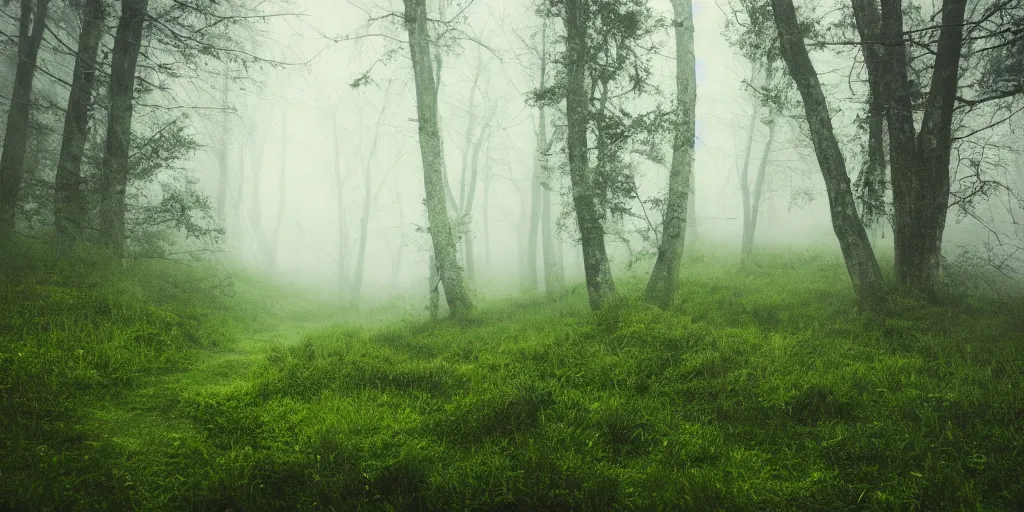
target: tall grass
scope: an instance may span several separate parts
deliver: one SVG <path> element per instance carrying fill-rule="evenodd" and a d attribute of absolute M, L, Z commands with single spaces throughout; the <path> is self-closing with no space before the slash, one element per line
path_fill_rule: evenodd
<path fill-rule="evenodd" d="M 660 312 L 633 299 L 643 282 L 624 282 L 624 298 L 598 314 L 587 310 L 584 290 L 577 287 L 561 298 L 490 300 L 471 321 L 407 320 L 360 328 L 312 308 L 266 308 L 254 284 L 250 299 L 138 289 L 124 283 L 153 282 L 152 275 L 185 276 L 156 265 L 142 282 L 122 275 L 120 289 L 136 290 L 123 303 L 99 291 L 48 292 L 55 284 L 4 286 L 3 307 L 20 298 L 25 310 L 3 326 L 4 368 L 18 374 L 3 391 L 3 420 L 56 428 L 6 436 L 0 503 L 10 506 L 178 510 L 1024 510 L 1024 321 L 1019 297 L 952 293 L 941 307 L 899 296 L 884 319 L 859 315 L 840 259 L 819 254 L 786 253 L 761 256 L 741 267 L 692 258 L 686 262 L 678 306 Z M 229 379 L 195 363 L 220 357 L 211 347 L 240 347 L 255 335 L 298 330 L 304 333 L 269 345 Z M 75 415 L 41 414 L 21 406 L 61 394 Z M 189 367 L 183 379 L 141 384 L 136 376 L 149 370 Z M 75 376 L 76 346 L 109 355 L 81 355 L 92 377 Z M 57 355 L 11 355 L 36 343 Z M 54 334 L 41 335 L 28 318 L 46 318 Z M 56 432 L 73 432 L 79 441 L 55 441 Z M 35 379 L 56 374 L 45 387 Z M 101 400 L 109 392 L 124 399 Z"/>

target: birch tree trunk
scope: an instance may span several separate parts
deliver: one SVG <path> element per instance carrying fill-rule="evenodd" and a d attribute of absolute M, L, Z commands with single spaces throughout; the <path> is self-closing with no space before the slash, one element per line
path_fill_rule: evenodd
<path fill-rule="evenodd" d="M 465 288 L 462 270 L 458 264 L 455 239 L 445 200 L 445 178 L 444 158 L 438 119 L 437 90 L 431 62 L 430 44 L 428 38 L 426 0 L 404 0 L 405 10 L 405 22 L 409 37 L 409 44 L 415 82 L 421 158 L 424 170 L 424 182 L 429 230 L 433 246 L 433 251 L 440 280 L 444 288 L 451 315 L 455 317 L 466 317 L 472 312 L 473 304 Z"/>
<path fill-rule="evenodd" d="M 588 147 L 588 127 L 590 119 L 590 96 L 586 82 L 589 0 L 566 0 L 563 20 L 566 30 L 565 66 L 566 70 L 566 106 L 568 130 L 567 135 L 568 157 L 574 204 L 583 253 L 584 272 L 588 290 L 589 305 L 595 310 L 604 307 L 615 291 L 605 244 L 605 233 L 598 201 L 600 192 L 595 185 L 589 164 Z"/>
<path fill-rule="evenodd" d="M 83 4 L 82 27 L 78 42 L 72 81 L 64 123 L 63 136 L 55 177 L 54 222 L 58 242 L 63 245 L 79 240 L 83 237 L 83 225 L 88 211 L 82 183 L 81 166 L 88 133 L 89 114 L 95 82 L 98 48 L 104 29 L 105 11 L 102 0 L 88 0 Z"/>
<path fill-rule="evenodd" d="M 676 104 L 673 151 L 668 188 L 668 194 L 663 223 L 663 232 L 657 258 L 645 292 L 645 301 L 664 309 L 668 308 L 673 304 L 678 284 L 679 267 L 685 240 L 685 230 L 692 170 L 695 132 L 696 83 L 692 5 L 691 0 L 672 0 L 675 21 L 676 61 Z"/>
<path fill-rule="evenodd" d="M 33 83 L 38 53 L 42 40 L 45 27 L 49 0 L 36 0 L 34 8 L 32 0 L 21 0 L 16 68 L 14 79 L 14 83 L 4 135 L 3 150 L 0 156 L 0 242 L 9 239 L 14 232 L 18 195 L 23 179 L 29 133 Z"/>
<path fill-rule="evenodd" d="M 129 157 L 136 67 L 141 48 L 143 26 L 146 20 L 149 0 L 122 0 L 122 11 L 117 27 L 112 54 L 109 91 L 109 107 L 106 145 L 100 182 L 100 230 L 106 246 L 117 259 L 124 257 L 125 241 L 126 191 L 129 179 Z"/>
<path fill-rule="evenodd" d="M 780 51 L 791 76 L 796 83 L 803 100 L 804 108 L 817 158 L 826 186 L 828 196 L 833 228 L 840 244 L 848 272 L 862 309 L 875 310 L 882 306 L 882 275 L 865 229 L 858 215 L 845 162 L 833 129 L 826 101 L 815 70 L 802 38 L 792 0 L 772 0 L 772 8 L 777 29 L 780 39 Z"/>

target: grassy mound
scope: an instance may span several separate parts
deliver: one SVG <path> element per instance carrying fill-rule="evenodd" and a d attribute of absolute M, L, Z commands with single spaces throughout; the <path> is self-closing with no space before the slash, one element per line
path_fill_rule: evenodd
<path fill-rule="evenodd" d="M 196 301 L 194 314 L 212 314 L 224 324 L 190 316 L 170 299 L 117 302 L 112 314 L 94 321 L 93 304 L 80 295 L 67 306 L 24 306 L 67 321 L 66 334 L 92 321 L 107 335 L 86 339 L 121 358 L 81 355 L 97 373 L 101 361 L 131 359 L 85 382 L 67 367 L 80 349 L 50 342 L 60 377 L 31 397 L 63 389 L 68 401 L 83 400 L 80 419 L 24 415 L 4 403 L 4 411 L 82 436 L 85 442 L 50 446 L 46 452 L 15 445 L 21 457 L 2 470 L 27 469 L 16 486 L 0 480 L 8 505 L 169 510 L 1008 510 L 1024 508 L 1024 325 L 1019 302 L 977 296 L 941 307 L 898 298 L 888 319 L 869 319 L 856 314 L 842 262 L 818 255 L 765 256 L 742 268 L 689 260 L 677 309 L 665 313 L 628 298 L 597 314 L 589 311 L 581 288 L 561 298 L 493 301 L 467 322 L 403 321 L 372 328 L 328 323 L 308 310 L 239 316 Z M 141 383 L 131 375 L 197 360 L 201 361 L 172 379 Z M 84 400 L 81 382 L 120 387 L 124 399 Z M 127 335 L 148 325 L 172 341 L 146 344 Z M 31 333 L 23 316 L 20 331 L 6 326 L 3 333 Z M 644 283 L 623 283 L 626 298 Z M 24 397 L 27 383 L 3 395 Z M 236 360 L 210 347 L 231 346 Z M 54 375 L 25 368 L 17 376 Z M 248 321 L 266 323 L 265 328 L 244 330 Z"/>

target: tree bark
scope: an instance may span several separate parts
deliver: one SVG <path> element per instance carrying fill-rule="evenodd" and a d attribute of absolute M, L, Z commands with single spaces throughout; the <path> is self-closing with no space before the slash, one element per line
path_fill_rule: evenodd
<path fill-rule="evenodd" d="M 444 288 L 451 316 L 464 317 L 471 313 L 473 304 L 466 290 L 462 270 L 458 264 L 455 239 L 445 200 L 445 174 L 443 150 L 438 122 L 437 89 L 431 62 L 430 45 L 428 37 L 426 0 L 404 0 L 405 10 L 405 22 L 409 37 L 410 54 L 413 65 L 416 94 L 421 158 L 424 170 L 424 183 L 429 227 L 440 280 Z"/>
<path fill-rule="evenodd" d="M 862 218 L 868 226 L 876 224 L 884 214 L 884 208 L 886 181 L 886 159 L 884 145 L 885 118 L 887 101 L 885 87 L 887 68 L 884 46 L 877 43 L 882 40 L 879 7 L 877 0 L 851 0 L 856 24 L 861 41 L 861 49 L 869 77 L 867 163 L 858 179 L 861 190 Z"/>
<path fill-rule="evenodd" d="M 105 14 L 103 0 L 88 0 L 83 4 L 82 27 L 77 48 L 71 88 L 65 117 L 62 142 L 55 177 L 54 223 L 58 242 L 63 245 L 80 240 L 83 236 L 83 226 L 88 212 L 82 183 L 81 166 L 88 133 L 88 124 L 96 73 L 98 47 L 103 34 Z"/>
<path fill-rule="evenodd" d="M 107 246 L 114 258 L 120 259 L 124 256 L 125 242 L 126 191 L 130 176 L 130 144 L 136 67 L 141 48 L 143 27 L 147 14 L 149 0 L 122 0 L 122 11 L 117 27 L 112 54 L 109 93 L 109 110 L 106 145 L 100 184 L 101 203 L 100 208 L 100 230 Z"/>
<path fill-rule="evenodd" d="M 953 109 L 957 90 L 966 0 L 943 0 L 941 24 L 930 86 L 920 131 L 915 135 L 915 131 L 907 68 L 906 45 L 903 41 L 902 1 L 898 0 L 882 0 L 881 5 L 881 28 L 888 64 L 885 74 L 888 94 L 887 122 L 889 131 L 894 214 L 893 225 L 896 276 L 901 285 L 930 297 L 934 296 L 936 280 L 940 269 L 942 236 L 944 231 L 950 191 L 949 171 Z"/>
<path fill-rule="evenodd" d="M 568 158 L 573 199 L 582 246 L 584 269 L 590 307 L 595 310 L 604 307 L 615 291 L 605 244 L 605 234 L 599 203 L 600 192 L 589 167 L 588 144 L 588 127 L 590 119 L 590 95 L 587 88 L 586 75 L 588 56 L 589 0 L 566 0 L 563 20 L 566 30 L 566 47 L 565 51 L 567 132 Z"/>
<path fill-rule="evenodd" d="M 865 229 L 858 216 L 845 161 L 835 136 L 826 101 L 815 70 L 809 56 L 798 24 L 795 10 L 792 0 L 772 0 L 772 9 L 780 41 L 781 55 L 800 92 L 819 166 L 826 185 L 833 227 L 841 248 L 846 266 L 862 309 L 875 310 L 881 306 L 882 292 L 882 276 Z"/>
<path fill-rule="evenodd" d="M 33 0 L 21 0 L 17 54 L 18 58 L 15 72 L 14 83 L 4 135 L 3 150 L 0 156 L 0 241 L 8 239 L 13 235 L 17 208 L 18 194 L 23 180 L 26 154 L 28 145 L 33 83 L 39 49 L 41 44 L 45 27 L 49 0 L 37 0 L 33 9 Z"/>
<path fill-rule="evenodd" d="M 673 153 L 669 176 L 668 193 L 663 223 L 663 231 L 654 268 L 648 282 L 645 294 L 646 301 L 663 309 L 668 308 L 673 304 L 678 284 L 679 267 L 685 240 L 685 231 L 687 220 L 689 192 L 693 167 L 695 130 L 696 83 L 694 45 L 694 31 L 691 0 L 673 0 L 676 50 L 676 100 Z"/>

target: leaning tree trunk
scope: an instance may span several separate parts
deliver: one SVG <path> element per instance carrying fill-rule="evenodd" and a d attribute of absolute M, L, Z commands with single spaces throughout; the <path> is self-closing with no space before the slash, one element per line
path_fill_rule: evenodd
<path fill-rule="evenodd" d="M 663 234 L 658 251 L 657 259 L 646 289 L 645 298 L 648 302 L 662 308 L 667 308 L 672 305 L 678 285 L 678 273 L 685 240 L 685 231 L 694 153 L 696 89 L 694 42 L 694 31 L 691 0 L 673 0 L 676 49 L 676 102 L 673 151 L 669 181 L 668 194 L 663 223 Z"/>
<path fill-rule="evenodd" d="M 125 245 L 126 191 L 130 175 L 129 158 L 136 66 L 141 48 L 143 27 L 147 14 L 149 0 L 122 0 L 122 11 L 116 32 L 112 55 L 109 92 L 108 120 L 106 146 L 100 183 L 100 230 L 106 246 L 115 258 L 123 258 Z"/>
<path fill-rule="evenodd" d="M 23 178 L 29 134 L 28 128 L 31 110 L 31 98 L 37 59 L 44 31 L 49 0 L 36 0 L 34 11 L 32 0 L 21 0 L 17 54 L 18 58 L 3 144 L 3 150 L 0 156 L 0 241 L 7 239 L 13 235 L 18 195 Z"/>
<path fill-rule="evenodd" d="M 858 215 L 844 159 L 834 132 L 825 98 L 799 29 L 795 10 L 792 0 L 772 0 L 772 8 L 778 33 L 780 37 L 780 52 L 785 63 L 800 92 L 816 155 L 825 183 L 828 195 L 833 228 L 838 239 L 853 286 L 863 309 L 874 310 L 881 306 L 882 292 L 882 275 L 865 230 Z"/>
<path fill-rule="evenodd" d="M 896 278 L 901 284 L 927 296 L 934 296 L 936 280 L 940 269 L 942 240 L 948 207 L 950 188 L 949 166 L 950 162 L 952 120 L 957 90 L 966 0 L 944 0 L 939 34 L 930 86 L 920 131 L 915 135 L 905 48 L 904 44 L 887 46 L 888 68 L 885 75 L 888 80 L 889 101 L 887 112 L 890 146 L 894 214 L 893 221 Z M 881 5 L 881 29 L 884 40 L 903 41 L 902 1 L 897 0 L 882 0 Z"/>
<path fill-rule="evenodd" d="M 428 39 L 426 0 L 405 0 L 405 22 L 409 37 L 409 43 L 415 83 L 421 157 L 424 170 L 424 183 L 429 227 L 440 280 L 443 285 L 451 316 L 466 317 L 472 312 L 473 304 L 465 288 L 462 270 L 458 264 L 455 239 L 446 205 L 444 175 L 444 158 L 438 119 L 437 91 L 431 62 L 430 45 Z"/>
<path fill-rule="evenodd" d="M 88 215 L 82 180 L 81 165 L 88 133 L 89 108 L 91 104 L 96 74 L 98 47 L 103 34 L 105 13 L 103 0 L 87 0 L 83 6 L 82 27 L 77 48 L 71 88 L 65 118 L 62 141 L 55 178 L 54 224 L 58 242 L 65 245 L 83 237 L 83 223 Z"/>
<path fill-rule="evenodd" d="M 743 235 L 741 251 L 742 258 L 748 258 L 752 251 L 755 236 L 766 173 L 771 148 L 773 144 L 776 132 L 775 122 L 771 121 L 768 126 L 769 132 L 767 140 L 763 149 L 756 176 L 753 191 L 749 195 L 749 207 L 744 220 Z"/>
<path fill-rule="evenodd" d="M 747 134 L 746 141 L 743 164 L 739 171 L 739 182 L 741 194 L 743 217 L 743 230 L 741 248 L 741 256 L 745 257 L 747 250 L 746 243 L 749 220 L 751 213 L 751 207 L 749 177 L 749 169 L 753 151 L 753 144 L 756 127 L 758 122 L 759 106 L 759 101 L 756 97 L 753 101 L 753 109 Z"/>

